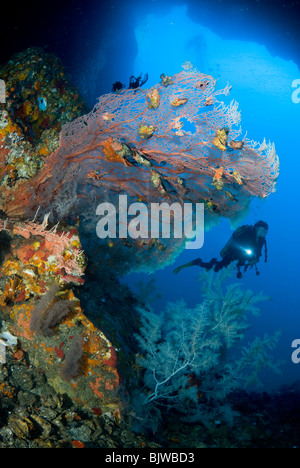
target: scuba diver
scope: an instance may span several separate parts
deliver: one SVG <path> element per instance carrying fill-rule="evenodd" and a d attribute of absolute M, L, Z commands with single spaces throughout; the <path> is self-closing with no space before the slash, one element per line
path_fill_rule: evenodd
<path fill-rule="evenodd" d="M 115 82 L 112 86 L 112 92 L 114 92 L 119 93 L 124 87 L 125 89 L 125 85 L 119 81 Z"/>
<path fill-rule="evenodd" d="M 141 74 L 137 77 L 133 76 L 130 76 L 128 89 L 133 89 L 135 90 L 140 87 L 147 82 L 148 78 L 148 74 L 143 75 Z M 116 81 L 112 86 L 112 92 L 120 93 L 125 87 L 125 86 L 126 85 L 119 81 Z"/>
<path fill-rule="evenodd" d="M 268 224 L 263 221 L 259 221 L 252 226 L 250 225 L 245 225 L 240 227 L 234 232 L 229 240 L 220 253 L 222 260 L 218 261 L 215 257 L 209 262 L 204 262 L 199 258 L 196 259 L 175 269 L 173 273 L 177 274 L 184 268 L 192 266 L 199 266 L 204 268 L 207 270 L 213 269 L 217 272 L 228 265 L 233 262 L 237 262 L 237 270 L 238 268 L 237 278 L 242 278 L 242 274 L 240 268 L 244 266 L 244 273 L 250 267 L 255 266 L 256 271 L 256 275 L 259 275 L 257 264 L 262 254 L 262 250 L 264 246 L 265 262 L 267 262 L 267 249 L 266 236 L 268 232 Z"/>
<path fill-rule="evenodd" d="M 148 74 L 147 73 L 144 75 L 140 74 L 137 78 L 132 75 L 131 77 L 130 75 L 129 88 L 130 89 L 136 89 L 140 87 L 147 82 L 148 78 Z"/>

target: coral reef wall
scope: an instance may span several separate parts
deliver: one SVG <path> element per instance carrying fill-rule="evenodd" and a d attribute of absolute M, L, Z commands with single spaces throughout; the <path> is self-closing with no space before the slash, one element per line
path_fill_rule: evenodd
<path fill-rule="evenodd" d="M 111 410 L 119 412 L 119 403 L 115 394 L 119 384 L 116 353 L 111 343 L 102 332 L 93 325 L 83 313 L 80 302 L 72 290 L 84 282 L 82 277 L 85 269 L 85 261 L 76 227 L 66 233 L 49 231 L 46 227 L 34 223 L 9 225 L 2 222 L 0 226 L 11 238 L 11 247 L 4 257 L 0 272 L 0 309 L 1 329 L 5 329 L 16 338 L 14 353 L 17 359 L 26 359 L 48 376 L 48 381 L 58 394 L 66 394 L 80 407 L 99 408 L 100 414 Z"/>
<path fill-rule="evenodd" d="M 2 366 L 1 397 L 9 399 L 8 407 L 13 408 L 17 401 L 17 393 L 12 387 L 9 391 L 4 367 L 7 361 L 20 371 L 26 367 L 35 370 L 41 374 L 57 395 L 64 395 L 79 408 L 85 408 L 99 415 L 109 413 L 114 420 L 119 421 L 122 403 L 118 396 L 120 379 L 115 348 L 107 336 L 88 319 L 78 297 L 78 288 L 84 284 L 86 261 L 78 231 L 78 224 L 68 225 L 65 221 L 49 225 L 49 215 L 41 214 L 38 222 L 38 212 L 29 218 L 25 215 L 22 204 L 13 216 L 8 217 L 7 202 L 31 186 L 31 182 L 42 169 L 47 159 L 59 146 L 59 134 L 65 123 L 81 115 L 88 110 L 76 89 L 71 86 L 59 59 L 35 48 L 16 55 L 0 69 L 0 78 L 5 81 L 6 97 L 0 108 L 0 181 L 1 188 L 0 237 L 0 357 Z M 31 194 L 33 204 L 37 194 Z"/>

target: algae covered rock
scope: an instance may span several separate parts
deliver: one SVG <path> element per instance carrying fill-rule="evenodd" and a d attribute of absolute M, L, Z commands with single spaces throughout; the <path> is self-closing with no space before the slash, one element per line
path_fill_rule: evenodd
<path fill-rule="evenodd" d="M 0 226 L 11 238 L 11 249 L 6 253 L 0 272 L 0 317 L 9 333 L 17 339 L 17 345 L 13 351 L 16 360 L 26 358 L 31 365 L 39 369 L 47 377 L 47 381 L 55 390 L 57 394 L 66 395 L 80 407 L 94 410 L 100 415 L 110 412 L 119 420 L 121 404 L 117 395 L 119 387 L 119 376 L 117 365 L 116 351 L 106 336 L 86 317 L 74 292 L 84 281 L 85 260 L 76 227 L 71 228 L 65 233 L 47 229 L 45 225 L 1 222 Z M 22 388 L 29 389 L 27 379 Z"/>
<path fill-rule="evenodd" d="M 8 63 L 0 67 L 0 78 L 5 85 L 5 102 L 0 105 L 0 145 L 9 150 L 9 153 L 2 162 L 2 185 L 13 185 L 20 179 L 28 179 L 34 176 L 42 166 L 46 157 L 59 147 L 59 132 L 64 124 L 82 115 L 88 108 L 76 89 L 70 83 L 60 59 L 52 54 L 48 54 L 39 48 L 30 48 L 22 52 L 14 55 Z"/>

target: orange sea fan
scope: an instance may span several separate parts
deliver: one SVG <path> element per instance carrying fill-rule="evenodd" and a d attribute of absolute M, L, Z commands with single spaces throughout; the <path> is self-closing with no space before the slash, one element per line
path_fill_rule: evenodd
<path fill-rule="evenodd" d="M 240 114 L 236 100 L 227 105 L 218 99 L 219 95 L 229 96 L 230 86 L 216 91 L 214 78 L 190 68 L 184 68 L 184 72 L 174 75 L 168 86 L 157 84 L 160 102 L 159 107 L 149 109 L 146 98 L 152 90 L 124 91 L 118 95 L 114 93 L 101 96 L 93 111 L 64 126 L 61 132 L 59 148 L 47 158 L 40 173 L 28 182 L 17 181 L 13 188 L 5 187 L 0 198 L 0 208 L 10 217 L 25 219 L 33 216 L 40 206 L 39 216 L 51 213 L 51 220 L 62 220 L 67 214 L 75 219 L 79 215 L 83 226 L 94 222 L 97 205 L 104 199 L 114 201 L 119 192 L 127 193 L 135 202 L 137 197 L 143 196 L 146 203 L 158 202 L 162 199 L 183 202 L 212 202 L 218 209 L 207 213 L 212 217 L 223 216 L 233 219 L 248 209 L 251 197 L 265 198 L 275 191 L 277 178 L 279 174 L 279 162 L 274 145 L 257 143 L 246 138 L 241 139 Z M 163 192 L 153 185 L 153 169 L 164 182 L 165 188 Z M 234 148 L 226 144 L 228 139 L 244 143 Z M 184 105 L 174 106 L 170 105 L 176 98 L 184 101 Z M 215 144 L 216 135 L 223 137 L 224 145 Z M 224 175 L 216 178 L 216 172 L 222 166 Z M 228 191 L 233 194 L 234 200 L 227 198 Z M 104 118 L 111 115 L 115 116 L 113 120 Z"/>

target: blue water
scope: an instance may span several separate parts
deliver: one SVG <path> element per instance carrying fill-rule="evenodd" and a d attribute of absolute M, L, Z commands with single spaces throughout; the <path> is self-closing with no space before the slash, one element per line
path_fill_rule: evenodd
<path fill-rule="evenodd" d="M 227 29 L 221 12 L 213 14 L 206 3 L 202 10 L 198 8 L 200 2 L 161 2 L 153 0 L 148 2 L 129 2 L 126 10 L 115 2 L 111 2 L 109 17 L 110 21 L 105 24 L 105 16 L 101 15 L 101 8 L 95 10 L 91 19 L 92 43 L 81 43 L 78 52 L 80 58 L 73 67 L 73 78 L 92 108 L 98 95 L 110 92 L 112 83 L 119 81 L 128 84 L 129 76 L 147 72 L 150 76 L 146 86 L 151 86 L 158 82 L 161 72 L 170 75 L 180 72 L 182 63 L 188 60 L 199 70 L 218 79 L 217 86 L 221 88 L 228 82 L 232 85 L 231 99 L 238 100 L 242 114 L 242 129 L 249 139 L 274 141 L 281 165 L 277 191 L 266 200 L 253 200 L 249 215 L 243 220 L 243 224 L 253 224 L 261 218 L 269 223 L 268 246 L 269 258 L 267 264 L 259 264 L 260 276 L 256 276 L 254 270 L 249 270 L 241 281 L 244 286 L 256 292 L 262 291 L 273 299 L 261 305 L 261 316 L 253 319 L 249 337 L 282 330 L 282 335 L 277 349 L 274 353 L 274 360 L 285 359 L 281 377 L 265 373 L 263 380 L 265 389 L 270 390 L 299 379 L 300 366 L 291 362 L 292 340 L 300 338 L 298 289 L 299 285 L 298 263 L 300 259 L 298 238 L 300 233 L 298 180 L 300 172 L 300 153 L 298 141 L 300 104 L 292 103 L 292 81 L 300 78 L 300 70 L 295 60 L 286 57 L 291 55 L 288 43 L 280 42 L 276 33 L 277 25 L 265 21 L 263 11 L 255 23 L 249 16 L 249 34 L 244 33 L 247 26 L 247 8 L 231 6 L 231 21 Z M 173 274 L 173 268 L 198 256 L 207 261 L 218 254 L 231 235 L 233 230 L 228 221 L 222 220 L 220 224 L 206 233 L 204 245 L 200 252 L 185 250 L 174 263 L 154 275 L 162 297 L 153 304 L 156 309 L 163 307 L 167 301 L 183 297 L 190 306 L 201 301 L 197 268 L 186 269 L 179 277 Z M 134 274 L 124 280 L 132 287 L 145 275 Z"/>

